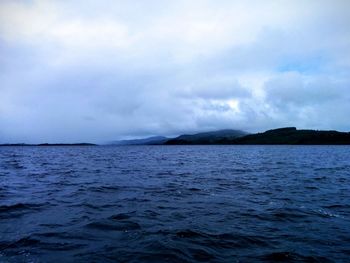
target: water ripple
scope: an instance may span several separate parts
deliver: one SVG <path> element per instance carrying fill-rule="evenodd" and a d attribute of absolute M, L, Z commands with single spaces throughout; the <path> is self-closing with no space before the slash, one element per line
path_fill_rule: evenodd
<path fill-rule="evenodd" d="M 0 147 L 0 262 L 323 262 L 348 262 L 350 249 L 350 147 L 343 146 L 173 146 L 135 146 L 127 147 Z"/>

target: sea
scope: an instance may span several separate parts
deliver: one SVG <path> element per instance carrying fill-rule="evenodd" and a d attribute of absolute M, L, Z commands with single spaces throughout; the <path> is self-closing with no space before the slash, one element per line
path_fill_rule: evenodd
<path fill-rule="evenodd" d="M 324 262 L 350 262 L 350 146 L 213 146 L 82 146 L 0 147 L 0 262 Z"/>

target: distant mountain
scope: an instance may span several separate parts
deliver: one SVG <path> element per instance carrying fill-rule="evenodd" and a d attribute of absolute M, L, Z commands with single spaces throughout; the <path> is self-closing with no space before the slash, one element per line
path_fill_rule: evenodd
<path fill-rule="evenodd" d="M 208 132 L 204 132 L 191 135 L 182 135 L 175 138 L 169 140 L 165 142 L 165 144 L 170 145 L 187 144 L 185 145 L 212 144 L 222 144 L 222 141 L 231 141 L 237 138 L 247 135 L 248 133 L 243 131 L 237 130 L 236 130 L 227 129 L 223 130 Z"/>
<path fill-rule="evenodd" d="M 294 127 L 289 127 L 285 128 L 281 128 L 267 131 L 263 133 L 252 134 L 239 138 L 232 140 L 224 140 L 223 143 L 226 144 L 256 144 L 261 145 L 270 144 L 275 145 L 279 144 L 298 145 L 335 145 L 350 144 L 350 133 L 348 132 L 329 131 L 307 130 L 298 130 Z"/>
<path fill-rule="evenodd" d="M 204 132 L 190 135 L 181 135 L 175 138 L 169 138 L 162 136 L 157 136 L 141 139 L 115 141 L 108 144 L 110 145 L 184 145 L 209 145 L 213 144 L 244 145 L 350 145 L 350 132 L 340 132 L 332 130 L 327 131 L 315 130 L 309 130 L 303 129 L 299 130 L 294 127 L 285 127 L 287 128 L 282 128 L 270 130 L 260 133 L 252 134 L 242 131 L 228 129 L 208 132 Z M 15 144 L 0 144 L 0 146 L 74 146 L 94 146 L 97 144 L 85 143 L 75 143 L 71 144 L 61 143 L 50 144 L 46 143 L 42 144 L 32 144 L 19 143 Z"/>
<path fill-rule="evenodd" d="M 142 139 L 126 140 L 115 141 L 110 143 L 112 145 L 160 145 L 165 143 L 169 138 L 162 136 L 154 136 L 152 137 L 144 138 Z"/>
<path fill-rule="evenodd" d="M 88 143 L 74 143 L 70 144 L 64 143 L 52 143 L 34 144 L 16 143 L 12 144 L 0 144 L 0 146 L 97 146 L 96 144 Z"/>
<path fill-rule="evenodd" d="M 262 133 L 248 134 L 246 132 L 233 130 L 223 130 L 214 132 L 200 133 L 192 135 L 182 135 L 173 139 L 166 141 L 165 144 L 170 145 L 187 145 L 202 144 L 206 145 L 211 144 L 224 144 L 247 145 L 285 145 L 283 144 L 292 145 L 350 145 L 350 133 L 348 132 L 329 131 L 309 130 L 298 130 L 294 127 L 287 127 L 285 128 L 273 129 Z"/>
<path fill-rule="evenodd" d="M 97 146 L 97 144 L 87 143 L 70 143 L 72 144 L 66 143 L 42 143 L 44 144 L 39 144 L 36 146 Z"/>

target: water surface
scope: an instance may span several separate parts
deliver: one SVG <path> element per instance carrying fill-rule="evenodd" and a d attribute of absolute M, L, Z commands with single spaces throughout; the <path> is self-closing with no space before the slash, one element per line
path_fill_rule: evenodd
<path fill-rule="evenodd" d="M 349 262 L 350 254 L 350 147 L 346 146 L 159 146 L 93 147 L 0 147 L 0 262 L 209 262 L 268 262 L 279 261 L 302 262 Z"/>

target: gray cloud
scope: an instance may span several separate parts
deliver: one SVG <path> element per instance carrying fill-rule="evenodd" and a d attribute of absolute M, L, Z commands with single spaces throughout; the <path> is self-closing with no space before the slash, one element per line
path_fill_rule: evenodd
<path fill-rule="evenodd" d="M 275 115 L 282 120 L 289 120 L 289 124 L 296 123 L 301 126 L 312 128 L 337 129 L 346 130 L 348 125 L 344 116 L 345 112 L 350 112 L 350 97 L 347 91 L 350 85 L 350 80 L 334 80 L 326 76 L 311 76 L 306 77 L 297 73 L 288 73 L 269 80 L 265 83 L 266 101 Z"/>
<path fill-rule="evenodd" d="M 185 89 L 180 91 L 184 97 L 194 98 L 213 99 L 225 100 L 237 98 L 243 98 L 251 96 L 250 92 L 247 88 L 240 85 L 238 81 L 234 79 L 222 79 L 215 77 L 212 79 L 208 79 L 204 78 L 199 80 L 198 82 L 191 85 Z"/>
<path fill-rule="evenodd" d="M 101 2 L 79 1 L 1 1 L 0 9 L 0 142 L 65 142 L 82 141 L 103 142 L 125 137 L 135 137 L 162 134 L 166 135 L 223 128 L 233 128 L 257 131 L 287 125 L 309 128 L 350 130 L 345 116 L 350 112 L 349 104 L 350 39 L 348 1 L 286 1 L 282 3 L 271 1 L 248 1 L 243 3 L 236 1 L 162 1 L 106 1 Z"/>
<path fill-rule="evenodd" d="M 295 73 L 288 73 L 269 80 L 265 84 L 265 88 L 267 100 L 270 104 L 287 106 L 292 104 L 296 106 L 313 106 L 322 104 L 326 102 L 330 102 L 339 99 L 343 99 L 349 97 L 346 86 L 350 83 L 348 82 L 343 83 L 338 81 L 333 81 L 325 76 L 317 77 L 313 77 L 309 81 L 307 76 L 305 79 L 301 74 Z"/>

